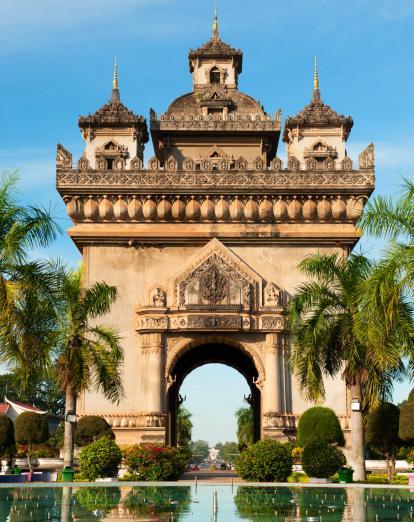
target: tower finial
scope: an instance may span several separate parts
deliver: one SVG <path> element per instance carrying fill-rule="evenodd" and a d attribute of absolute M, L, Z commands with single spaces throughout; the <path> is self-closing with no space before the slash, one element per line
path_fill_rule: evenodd
<path fill-rule="evenodd" d="M 315 55 L 314 68 L 313 91 L 312 100 L 315 101 L 320 101 L 319 81 L 317 57 Z"/>
<path fill-rule="evenodd" d="M 117 65 L 117 60 L 115 55 L 114 59 L 114 63 L 113 80 L 113 89 L 118 89 L 118 82 Z"/>
<path fill-rule="evenodd" d="M 115 55 L 114 61 L 113 80 L 112 88 L 111 101 L 115 102 L 119 102 L 120 100 L 120 96 L 118 84 L 118 83 L 117 60 Z"/>
<path fill-rule="evenodd" d="M 217 7 L 216 0 L 215 0 L 214 5 L 214 11 L 213 28 L 213 32 L 212 34 L 213 38 L 217 38 L 219 37 L 218 22 L 217 11 Z"/>
<path fill-rule="evenodd" d="M 314 91 L 315 91 L 319 89 L 319 85 L 318 70 L 317 58 L 315 55 L 314 64 Z"/>

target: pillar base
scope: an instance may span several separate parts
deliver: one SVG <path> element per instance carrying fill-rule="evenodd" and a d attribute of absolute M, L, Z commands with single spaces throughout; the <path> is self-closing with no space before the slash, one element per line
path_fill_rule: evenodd
<path fill-rule="evenodd" d="M 147 444 L 152 444 L 164 447 L 166 438 L 166 432 L 165 427 L 141 427 L 139 428 L 113 428 L 116 439 L 116 443 L 122 445 Z"/>
<path fill-rule="evenodd" d="M 295 438 L 297 425 L 297 416 L 289 413 L 273 412 L 268 412 L 263 415 L 263 423 L 262 438 L 276 440 L 283 442 L 289 441 Z"/>

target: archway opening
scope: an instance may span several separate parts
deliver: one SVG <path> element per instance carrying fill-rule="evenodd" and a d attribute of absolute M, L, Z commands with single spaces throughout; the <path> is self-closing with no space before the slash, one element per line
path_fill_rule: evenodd
<path fill-rule="evenodd" d="M 187 376 L 196 369 L 208 364 L 212 363 L 225 365 L 235 369 L 244 377 L 250 391 L 249 400 L 253 410 L 253 428 L 255 441 L 260 439 L 260 433 L 261 429 L 260 425 L 261 395 L 260 391 L 254 383 L 259 376 L 258 371 L 252 358 L 244 351 L 240 348 L 222 343 L 209 343 L 193 347 L 184 352 L 177 360 L 170 372 L 174 377 L 174 382 L 169 389 L 167 396 L 168 424 L 167 425 L 167 444 L 177 446 L 177 411 L 181 402 L 180 391 L 184 381 Z M 207 382 L 205 388 L 207 394 L 211 383 Z M 224 405 L 226 397 L 222 397 Z"/>

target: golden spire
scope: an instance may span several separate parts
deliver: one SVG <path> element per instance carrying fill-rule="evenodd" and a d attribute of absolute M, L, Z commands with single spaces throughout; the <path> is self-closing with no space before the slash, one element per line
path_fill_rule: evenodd
<path fill-rule="evenodd" d="M 217 9 L 216 3 L 215 1 L 214 7 L 214 11 L 213 28 L 213 32 L 212 34 L 213 38 L 218 38 L 219 36 L 218 24 Z"/>
<path fill-rule="evenodd" d="M 115 55 L 114 62 L 113 80 L 113 89 L 118 89 L 118 81 L 117 66 L 117 62 L 116 57 Z"/>
<path fill-rule="evenodd" d="M 113 81 L 111 97 L 111 101 L 114 102 L 120 102 L 120 95 L 119 91 L 118 82 L 117 64 L 116 55 L 115 57 L 114 62 Z"/>
<path fill-rule="evenodd" d="M 319 90 L 319 85 L 318 70 L 317 57 L 315 56 L 314 74 L 314 91 Z"/>
<path fill-rule="evenodd" d="M 312 100 L 315 102 L 320 102 L 321 100 L 319 88 L 319 83 L 318 68 L 317 59 L 315 55 L 314 75 L 313 84 L 313 89 Z"/>

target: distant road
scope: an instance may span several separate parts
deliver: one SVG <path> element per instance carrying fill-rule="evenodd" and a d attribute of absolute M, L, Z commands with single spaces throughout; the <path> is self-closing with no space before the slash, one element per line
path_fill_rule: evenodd
<path fill-rule="evenodd" d="M 180 477 L 179 481 L 194 481 L 196 476 L 198 481 L 203 482 L 210 481 L 231 483 L 231 481 L 239 483 L 242 481 L 235 471 L 227 470 L 215 470 L 201 469 L 197 471 L 190 471 L 186 472 Z"/>

